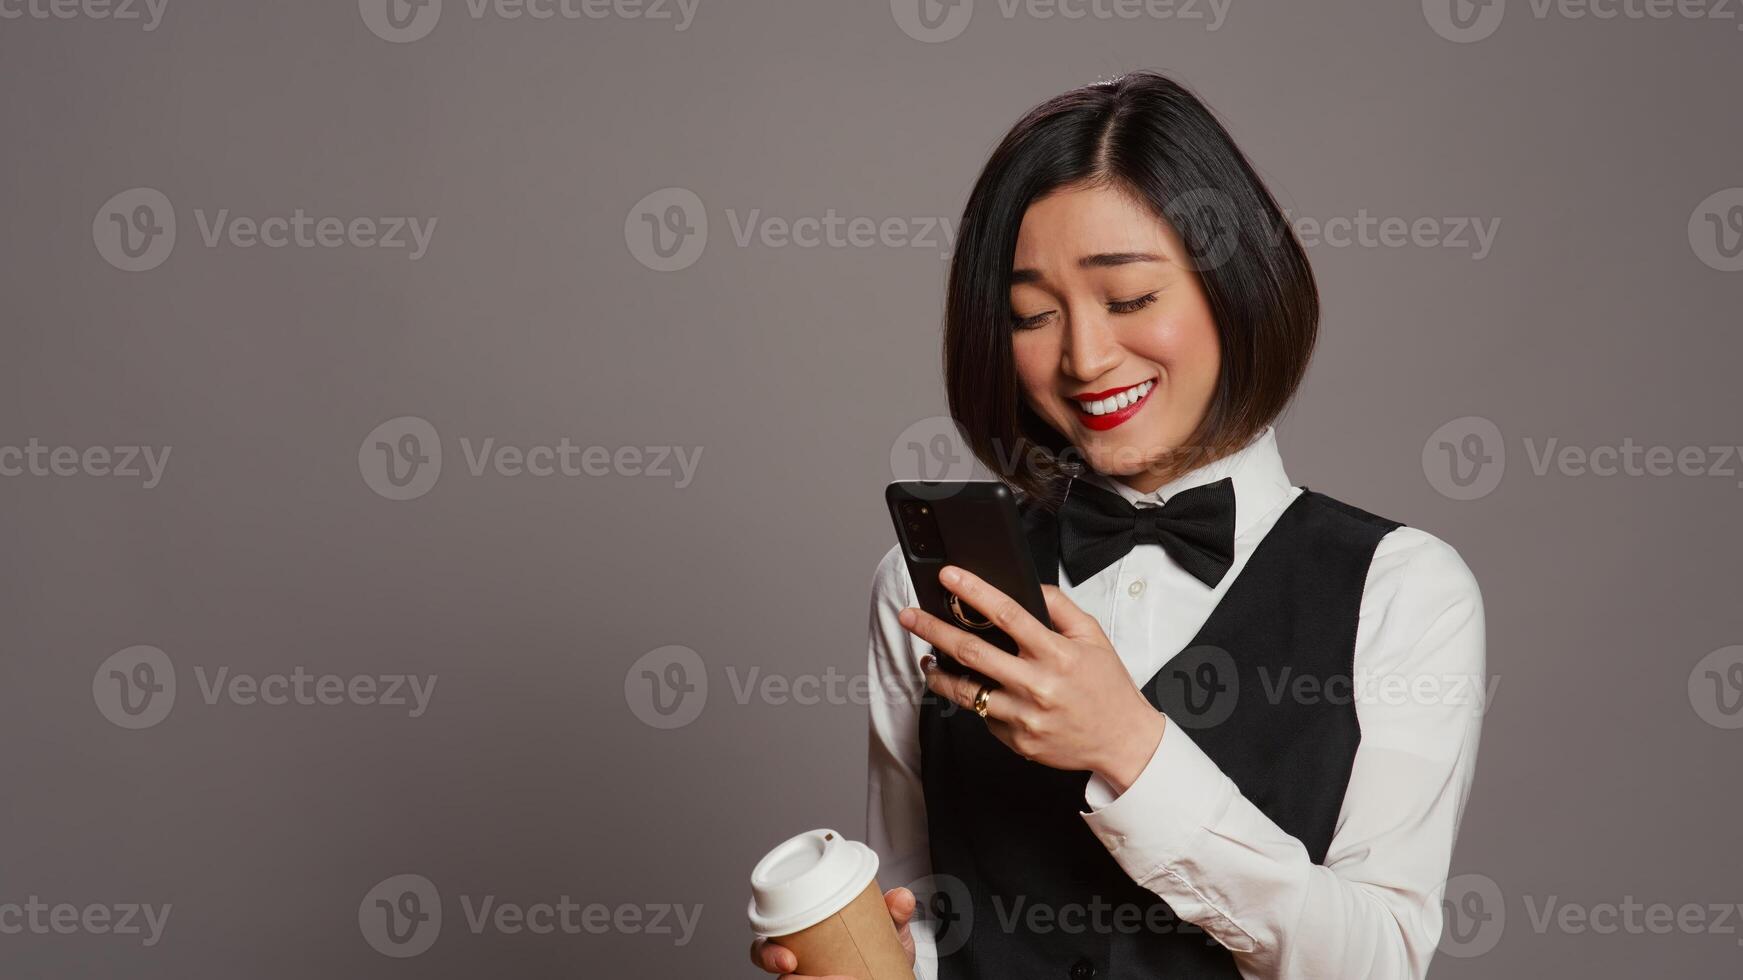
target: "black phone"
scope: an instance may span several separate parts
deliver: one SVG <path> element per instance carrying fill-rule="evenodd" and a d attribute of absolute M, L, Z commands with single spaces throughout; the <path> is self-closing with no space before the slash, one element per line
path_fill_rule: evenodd
<path fill-rule="evenodd" d="M 920 607 L 935 617 L 979 636 L 996 647 L 1017 654 L 1018 644 L 969 604 L 959 599 L 938 581 L 938 571 L 947 564 L 966 569 L 1020 603 L 1036 619 L 1051 628 L 1039 579 L 1011 489 L 997 481 L 904 481 L 889 484 L 885 495 Z M 939 650 L 940 665 L 959 673 L 971 673 Z"/>

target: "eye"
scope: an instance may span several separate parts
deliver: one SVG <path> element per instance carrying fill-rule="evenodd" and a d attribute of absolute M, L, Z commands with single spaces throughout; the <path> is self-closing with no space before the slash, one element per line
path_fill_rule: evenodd
<path fill-rule="evenodd" d="M 1052 315 L 1052 310 L 1026 317 L 1020 316 L 1013 312 L 1011 316 L 1011 323 L 1013 330 L 1021 331 L 1034 329 L 1040 326 Z"/>
<path fill-rule="evenodd" d="M 1109 302 L 1108 309 L 1112 312 L 1118 314 L 1132 313 L 1151 305 L 1157 298 L 1157 293 L 1153 292 L 1131 300 Z"/>

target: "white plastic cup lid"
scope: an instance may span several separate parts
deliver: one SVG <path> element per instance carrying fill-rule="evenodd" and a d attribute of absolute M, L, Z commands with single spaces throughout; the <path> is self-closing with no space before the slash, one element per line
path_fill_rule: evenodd
<path fill-rule="evenodd" d="M 755 934 L 764 937 L 786 936 L 811 927 L 842 910 L 874 880 L 879 862 L 874 851 L 862 843 L 854 842 L 829 829 L 819 829 L 793 837 L 772 850 L 756 865 L 751 877 L 750 921 Z"/>

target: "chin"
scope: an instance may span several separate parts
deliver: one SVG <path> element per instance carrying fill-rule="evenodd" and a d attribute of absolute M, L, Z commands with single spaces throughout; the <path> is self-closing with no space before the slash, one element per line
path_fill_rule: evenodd
<path fill-rule="evenodd" d="M 1124 438 L 1116 440 L 1098 438 L 1092 433 L 1090 437 L 1078 443 L 1077 447 L 1087 464 L 1097 472 L 1112 477 L 1134 476 L 1150 471 L 1166 451 L 1159 449 L 1157 443 L 1137 442 Z"/>

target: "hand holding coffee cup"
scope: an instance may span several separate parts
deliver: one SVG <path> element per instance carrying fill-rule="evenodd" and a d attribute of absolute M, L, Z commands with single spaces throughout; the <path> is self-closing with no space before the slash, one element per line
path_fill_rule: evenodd
<path fill-rule="evenodd" d="M 915 905 L 914 895 L 904 887 L 882 894 L 876 881 L 877 857 L 869 848 L 824 828 L 794 837 L 771 851 L 753 870 L 750 921 L 758 938 L 750 951 L 754 964 L 768 972 L 799 977 L 830 977 L 842 980 L 913 980 L 914 946 L 908 927 Z"/>

